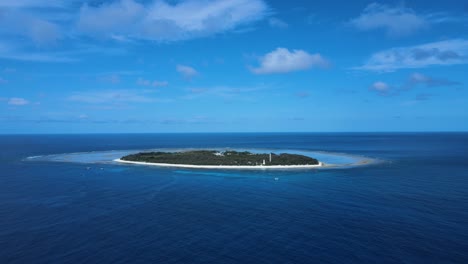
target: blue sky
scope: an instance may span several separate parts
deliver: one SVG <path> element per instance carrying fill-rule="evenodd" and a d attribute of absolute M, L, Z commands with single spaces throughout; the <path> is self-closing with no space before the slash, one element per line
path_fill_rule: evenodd
<path fill-rule="evenodd" d="M 438 1 L 359 1 L 189 0 L 185 1 L 139 0 L 1 0 L 0 5 L 0 133 L 209 132 L 383 131 L 468 131 L 468 2 L 456 0 Z"/>

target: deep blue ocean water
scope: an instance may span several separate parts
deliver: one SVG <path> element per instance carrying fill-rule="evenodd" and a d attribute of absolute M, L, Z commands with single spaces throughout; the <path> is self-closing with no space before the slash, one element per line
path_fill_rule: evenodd
<path fill-rule="evenodd" d="M 468 263 L 468 133 L 263 133 L 253 134 L 139 134 L 117 135 L 0 135 L 0 263 Z M 31 161 L 25 159 L 31 156 L 80 152 L 158 148 L 268 148 L 338 152 L 375 158 L 384 162 L 365 166 L 325 170 L 269 171 L 198 170 L 71 162 Z"/>

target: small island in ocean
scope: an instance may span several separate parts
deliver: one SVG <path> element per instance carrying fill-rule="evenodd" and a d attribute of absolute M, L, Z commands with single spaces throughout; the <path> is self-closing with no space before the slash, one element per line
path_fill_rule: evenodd
<path fill-rule="evenodd" d="M 149 165 L 169 166 L 174 167 L 209 168 L 309 168 L 322 166 L 322 163 L 315 159 L 304 155 L 284 153 L 279 154 L 271 153 L 253 153 L 246 151 L 233 151 L 197 150 L 192 151 L 170 152 L 142 152 L 125 156 L 117 160 L 118 162 Z"/>

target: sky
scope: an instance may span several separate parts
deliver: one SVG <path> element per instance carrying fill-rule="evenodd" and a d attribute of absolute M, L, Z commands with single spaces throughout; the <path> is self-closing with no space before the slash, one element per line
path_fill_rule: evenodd
<path fill-rule="evenodd" d="M 468 131 L 468 1 L 458 0 L 432 1 L 353 1 L 331 0 L 323 1 L 215 0 L 0 0 L 0 134 L 32 133 L 148 133 L 185 132 L 307 132 Z"/>

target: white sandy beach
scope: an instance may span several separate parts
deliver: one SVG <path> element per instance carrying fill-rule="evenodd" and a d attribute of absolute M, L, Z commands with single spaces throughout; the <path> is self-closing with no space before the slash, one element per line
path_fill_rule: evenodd
<path fill-rule="evenodd" d="M 141 162 L 121 160 L 122 159 L 115 159 L 114 161 L 116 162 L 129 164 L 154 166 L 167 167 L 191 168 L 208 169 L 252 169 L 256 170 L 277 169 L 307 169 L 318 168 L 324 166 L 324 165 L 320 160 L 318 165 L 279 165 L 257 166 L 244 166 L 222 165 L 200 165 L 180 164 L 158 163 Z"/>

